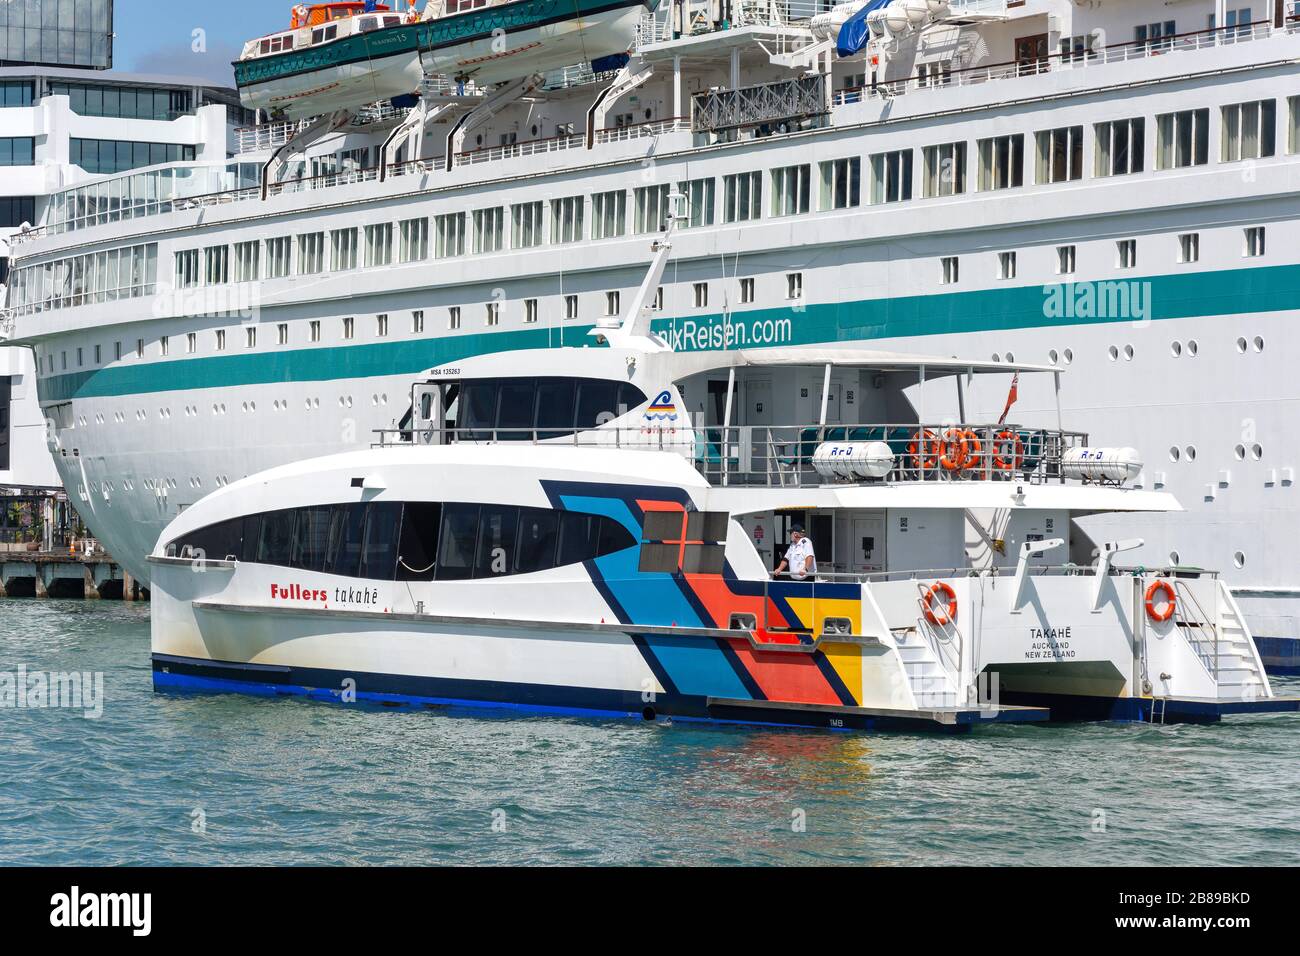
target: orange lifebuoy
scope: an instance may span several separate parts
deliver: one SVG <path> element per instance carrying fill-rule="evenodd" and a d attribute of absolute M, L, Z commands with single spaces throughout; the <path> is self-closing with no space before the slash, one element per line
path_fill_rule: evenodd
<path fill-rule="evenodd" d="M 939 458 L 940 465 L 947 471 L 958 471 L 965 467 L 967 458 L 967 448 L 963 430 L 959 428 L 952 428 L 945 432 L 941 446 L 942 452 Z"/>
<path fill-rule="evenodd" d="M 966 455 L 965 468 L 980 469 L 982 462 L 982 443 L 977 433 L 969 428 L 963 431 L 962 435 L 963 449 Z"/>
<path fill-rule="evenodd" d="M 926 619 L 932 624 L 939 626 L 954 622 L 957 612 L 957 598 L 954 590 L 948 583 L 940 581 L 935 583 L 926 591 L 923 601 Z M 936 613 L 933 603 L 933 599 L 941 594 L 946 597 L 946 612 Z"/>
<path fill-rule="evenodd" d="M 1174 588 L 1165 580 L 1156 580 L 1148 588 L 1145 593 L 1145 604 L 1146 612 L 1151 619 L 1156 622 L 1164 622 L 1173 617 L 1176 609 L 1176 596 Z M 1166 599 L 1163 611 L 1157 611 L 1155 604 L 1155 598 L 1158 592 L 1164 592 Z"/>
<path fill-rule="evenodd" d="M 919 429 L 907 447 L 908 452 L 911 457 L 916 468 L 923 471 L 935 468 L 938 462 L 938 458 L 941 447 L 941 443 L 933 431 L 929 429 Z"/>
<path fill-rule="evenodd" d="M 1018 433 L 1008 430 L 1003 430 L 994 437 L 994 447 L 993 466 L 999 470 L 1006 471 L 1018 470 L 1024 463 L 1024 444 Z M 1010 458 L 1006 457 L 1007 444 L 1010 444 L 1011 453 Z"/>

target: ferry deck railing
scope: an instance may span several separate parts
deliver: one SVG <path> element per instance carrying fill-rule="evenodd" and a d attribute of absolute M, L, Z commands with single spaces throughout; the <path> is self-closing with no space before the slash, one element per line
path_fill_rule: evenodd
<path fill-rule="evenodd" d="M 866 481 L 891 482 L 998 480 L 1028 483 L 1065 482 L 1062 460 L 1066 450 L 1087 445 L 1087 433 L 1009 424 L 928 423 L 793 425 L 741 425 L 710 427 L 605 427 L 566 433 L 540 428 L 449 428 L 429 434 L 400 429 L 377 429 L 374 447 L 431 443 L 520 444 L 673 452 L 691 461 L 703 476 L 715 485 L 802 487 Z M 876 452 L 886 445 L 892 458 L 885 473 L 873 479 L 853 470 L 848 456 L 838 458 L 833 467 L 817 459 L 817 449 L 827 443 L 841 446 L 874 444 Z"/>

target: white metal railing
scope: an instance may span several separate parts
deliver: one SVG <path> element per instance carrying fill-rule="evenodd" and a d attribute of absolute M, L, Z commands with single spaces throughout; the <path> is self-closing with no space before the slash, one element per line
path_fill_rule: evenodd
<path fill-rule="evenodd" d="M 497 146 L 483 147 L 459 153 L 455 157 L 455 166 L 473 165 L 513 158 L 556 152 L 585 146 L 585 137 L 575 134 L 567 134 L 558 136 Z"/>
<path fill-rule="evenodd" d="M 1209 49 L 1274 36 L 1275 29 L 1268 20 L 1250 24 L 1214 29 L 1150 40 L 1121 43 L 1094 50 L 1052 54 L 1038 59 L 980 65 L 937 75 L 913 76 L 904 79 L 839 90 L 832 95 L 833 107 L 862 102 L 873 97 L 890 98 L 917 90 L 979 84 L 1066 70 L 1084 69 L 1182 52 Z M 1295 30 L 1294 24 L 1289 23 L 1286 30 Z"/>
<path fill-rule="evenodd" d="M 254 152 L 283 145 L 314 122 L 312 118 L 295 121 L 285 121 L 262 124 L 250 127 L 242 127 L 235 130 L 236 141 L 240 153 Z"/>

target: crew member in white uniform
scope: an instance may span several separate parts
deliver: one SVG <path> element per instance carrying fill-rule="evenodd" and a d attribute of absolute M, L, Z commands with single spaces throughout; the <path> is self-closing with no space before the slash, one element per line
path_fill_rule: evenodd
<path fill-rule="evenodd" d="M 801 580 L 816 574 L 817 568 L 813 542 L 805 535 L 803 525 L 795 524 L 791 530 L 791 544 L 777 569 L 773 572 L 773 576 L 778 577 L 789 568 L 789 575 L 792 579 Z"/>

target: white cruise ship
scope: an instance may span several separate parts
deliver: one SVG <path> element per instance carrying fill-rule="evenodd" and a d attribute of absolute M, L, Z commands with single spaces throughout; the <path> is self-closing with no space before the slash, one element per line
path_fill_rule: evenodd
<path fill-rule="evenodd" d="M 1222 568 L 1268 663 L 1300 665 L 1300 514 L 1292 440 L 1300 389 L 1291 376 L 1300 281 L 1300 11 L 1292 1 L 857 0 L 836 6 L 817 0 L 663 0 L 659 3 L 439 0 L 413 13 L 358 3 L 295 9 L 293 26 L 249 43 L 235 77 L 268 122 L 242 130 L 232 157 L 168 163 L 82 182 L 39 203 L 39 225 L 13 238 L 4 334 L 35 351 L 38 389 L 58 470 L 88 524 L 130 572 L 145 581 L 160 529 L 212 490 L 278 464 L 363 447 L 408 414 L 412 374 L 482 352 L 580 343 L 602 318 L 621 315 L 647 267 L 647 236 L 661 230 L 670 192 L 685 193 L 690 207 L 657 298 L 657 330 L 679 350 L 833 344 L 1059 366 L 1059 385 L 1019 382 L 1015 419 L 1048 425 L 1064 411 L 1074 426 L 1143 451 L 1138 487 L 1174 493 L 1188 512 L 1078 519 L 1091 538 L 1141 537 L 1134 562 Z M 773 382 L 747 381 L 742 397 L 749 422 L 805 421 L 824 402 L 827 422 L 855 423 L 879 383 L 859 374 L 807 374 L 794 409 L 773 407 Z M 907 396 L 920 420 L 993 420 L 1006 406 L 1012 375 L 926 384 L 924 370 Z M 357 107 L 357 63 L 379 62 L 373 89 L 388 96 L 393 76 L 420 64 L 420 94 Z M 584 28 L 600 39 L 562 70 L 537 51 Z M 684 400 L 704 426 L 721 424 L 725 378 Z M 273 101 L 277 82 L 312 107 Z"/>

